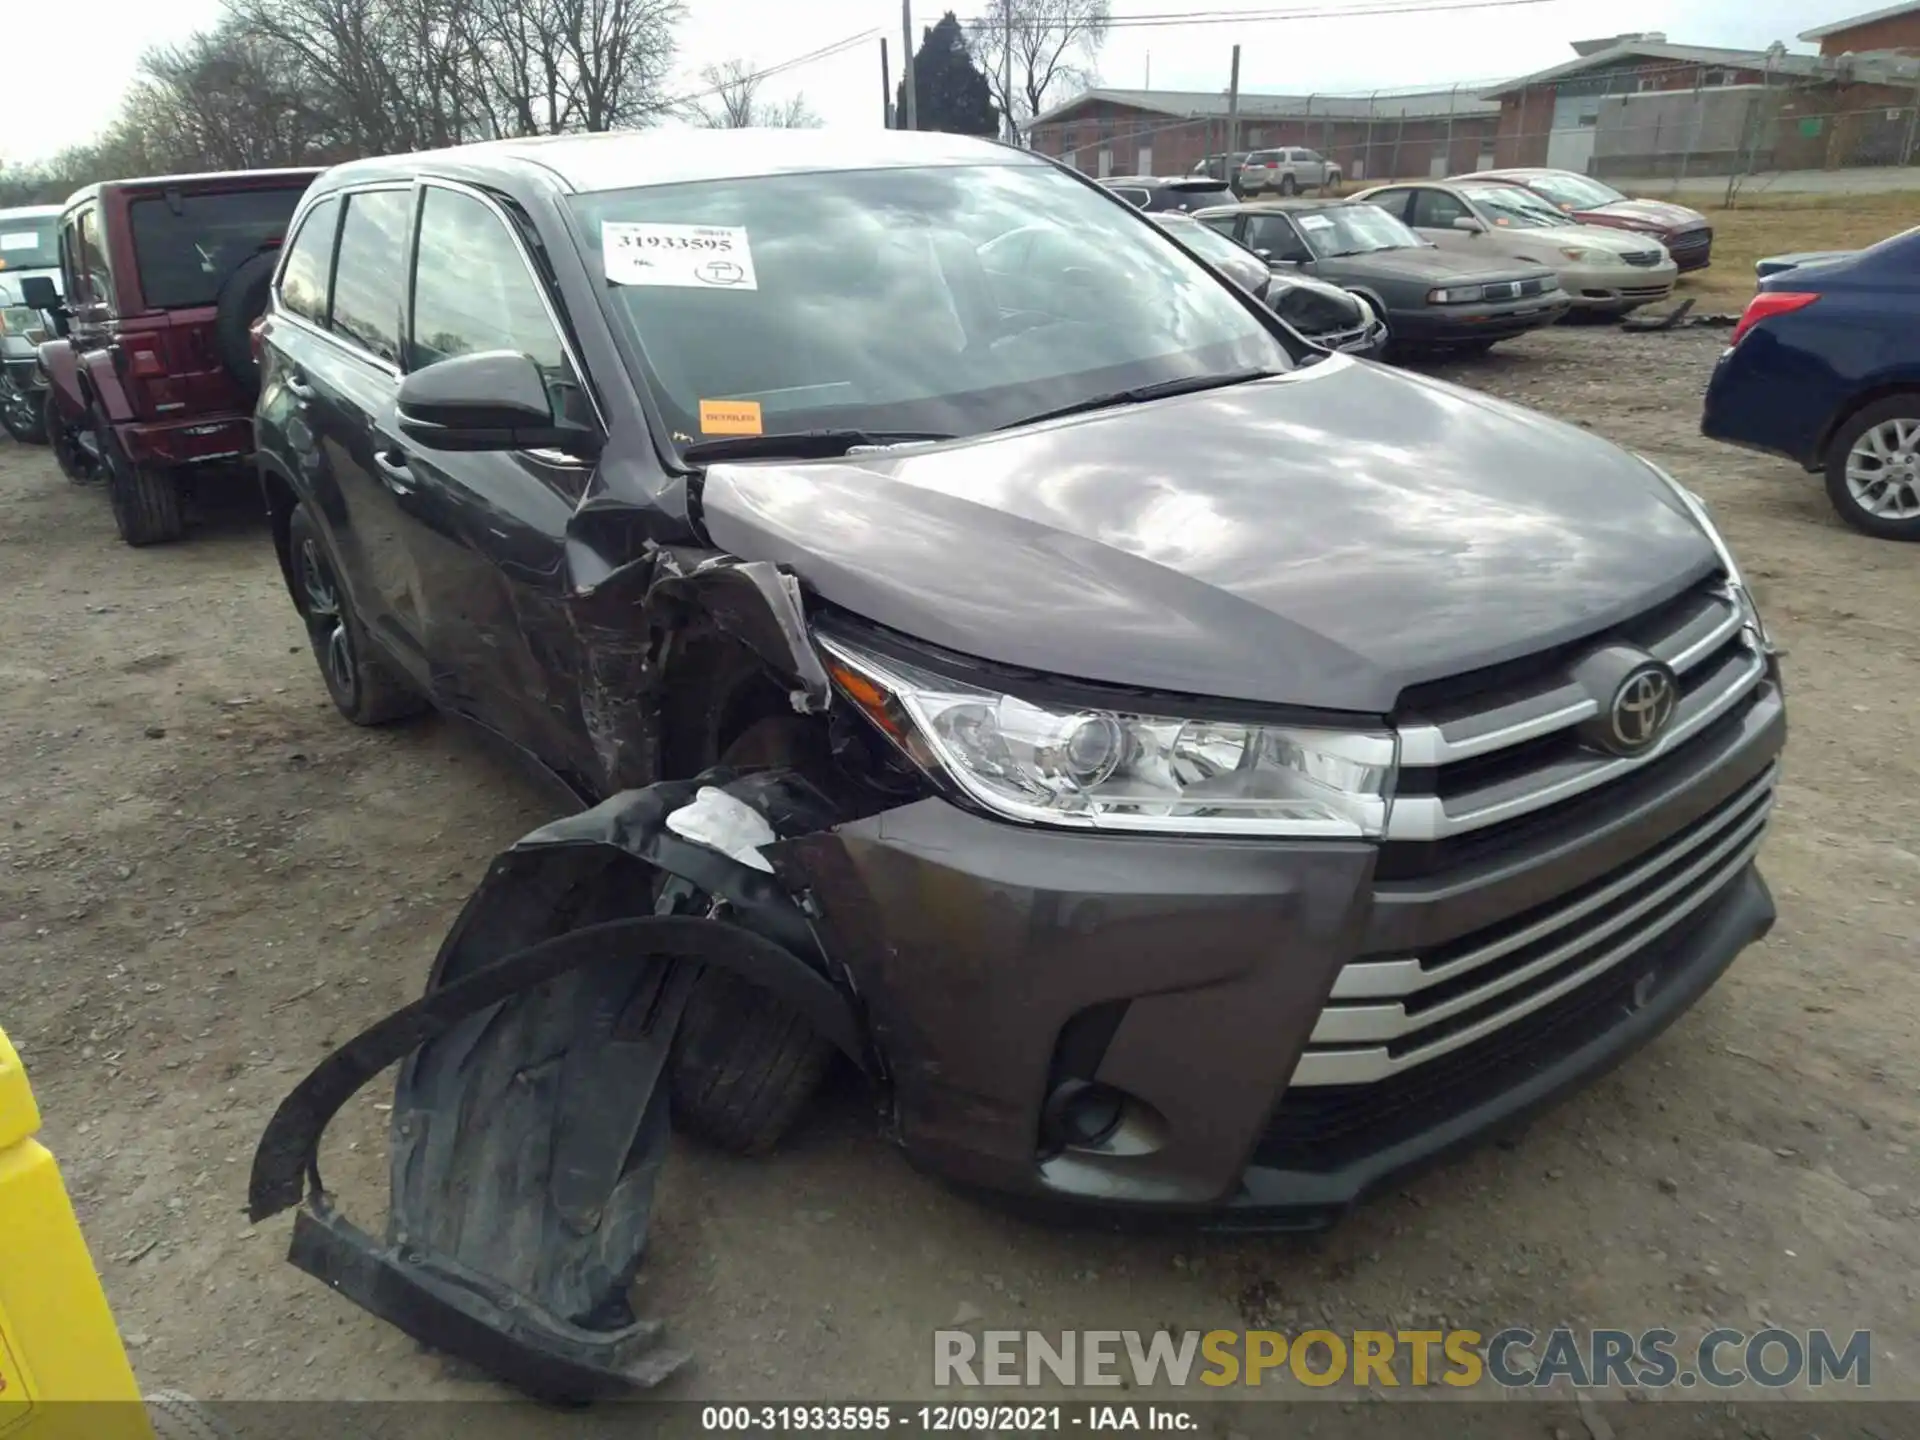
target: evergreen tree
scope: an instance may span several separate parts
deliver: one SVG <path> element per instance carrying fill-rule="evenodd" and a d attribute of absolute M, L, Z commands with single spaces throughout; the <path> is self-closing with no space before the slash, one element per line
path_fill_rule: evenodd
<path fill-rule="evenodd" d="M 947 11 L 936 25 L 923 29 L 923 44 L 912 59 L 916 90 L 917 129 L 993 137 L 1000 133 L 1000 120 L 987 79 L 973 62 L 962 28 L 954 12 Z M 905 126 L 905 88 L 903 79 L 896 100 L 897 123 Z"/>

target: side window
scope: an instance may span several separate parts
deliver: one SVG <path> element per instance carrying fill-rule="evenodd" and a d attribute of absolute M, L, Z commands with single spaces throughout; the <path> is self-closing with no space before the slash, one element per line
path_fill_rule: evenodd
<path fill-rule="evenodd" d="M 84 279 L 91 301 L 111 305 L 113 300 L 112 276 L 101 233 L 100 211 L 94 206 L 82 212 L 77 225 L 78 264 L 79 274 Z"/>
<path fill-rule="evenodd" d="M 1319 163 L 1323 161 L 1323 157 L 1317 152 L 1310 150 L 1300 150 L 1297 155 L 1301 160 L 1308 163 Z"/>
<path fill-rule="evenodd" d="M 1456 218 L 1471 216 L 1469 208 L 1451 192 L 1437 189 L 1421 189 L 1413 192 L 1410 224 L 1417 227 L 1449 229 Z"/>
<path fill-rule="evenodd" d="M 280 302 L 288 311 L 320 325 L 325 325 L 335 234 L 340 207 L 337 199 L 329 198 L 314 206 L 305 217 L 285 259 L 280 280 Z"/>
<path fill-rule="evenodd" d="M 1406 219 L 1407 203 L 1411 192 L 1405 188 L 1395 188 L 1376 192 L 1368 197 L 1369 202 L 1380 207 L 1396 218 Z"/>
<path fill-rule="evenodd" d="M 399 359 L 399 324 L 405 285 L 405 258 L 411 191 L 395 189 L 360 192 L 347 196 L 339 237 L 331 314 L 331 329 L 379 358 L 398 365 Z"/>
<path fill-rule="evenodd" d="M 407 366 L 414 370 L 457 355 L 499 350 L 526 354 L 540 367 L 557 413 L 579 424 L 593 424 L 592 415 L 535 280 L 514 237 L 486 204 L 461 192 L 430 186 L 425 191 L 413 289 L 413 320 Z"/>
<path fill-rule="evenodd" d="M 1231 239 L 1238 241 L 1239 216 L 1232 214 L 1204 218 L 1201 222 Z"/>
<path fill-rule="evenodd" d="M 1151 197 L 1148 190 L 1130 187 L 1112 187 L 1113 193 L 1130 204 L 1138 208 L 1147 208 Z"/>
<path fill-rule="evenodd" d="M 1311 253 L 1288 220 L 1278 215 L 1261 215 L 1250 218 L 1247 244 L 1258 252 L 1265 252 L 1266 258 L 1285 261 L 1311 260 Z"/>

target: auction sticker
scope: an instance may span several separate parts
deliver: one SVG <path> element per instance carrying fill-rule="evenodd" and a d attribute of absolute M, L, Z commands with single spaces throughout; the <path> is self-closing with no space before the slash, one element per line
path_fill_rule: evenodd
<path fill-rule="evenodd" d="M 760 402 L 749 400 L 703 400 L 699 402 L 700 429 L 706 435 L 741 435 L 756 436 L 763 433 L 762 408 Z"/>
<path fill-rule="evenodd" d="M 621 285 L 746 290 L 758 289 L 746 228 L 610 221 L 602 225 L 603 263 L 608 282 Z"/>

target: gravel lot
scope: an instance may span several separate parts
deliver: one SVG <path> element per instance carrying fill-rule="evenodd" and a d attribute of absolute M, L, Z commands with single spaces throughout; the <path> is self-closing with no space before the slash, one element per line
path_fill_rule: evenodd
<path fill-rule="evenodd" d="M 1680 1025 L 1614 1075 L 1505 1143 L 1379 1198 L 1319 1239 L 1125 1238 L 1036 1227 L 944 1190 L 876 1140 L 857 1093 L 837 1094 L 776 1159 L 742 1163 L 678 1146 L 640 1302 L 698 1357 L 680 1395 L 844 1399 L 930 1394 L 930 1331 L 962 1314 L 1018 1328 L 1471 1325 L 1666 1325 L 1689 1337 L 1715 1325 L 1872 1328 L 1875 1392 L 1920 1399 L 1920 1193 L 1913 1185 L 1920 1134 L 1920 746 L 1915 717 L 1919 556 L 1841 528 L 1816 483 L 1786 464 L 1718 447 L 1696 435 L 1698 400 L 1721 333 L 1633 335 L 1582 327 L 1536 335 L 1443 374 L 1573 419 L 1653 457 L 1707 497 L 1743 558 L 1787 659 L 1795 731 L 1765 863 L 1781 922 Z M 217 1397 L 459 1396 L 493 1393 L 284 1265 L 285 1221 L 250 1228 L 241 1210 L 251 1144 L 282 1093 L 331 1045 L 416 994 L 434 947 L 490 856 L 545 816 L 538 796 L 495 759 L 436 721 L 365 733 L 340 722 L 325 699 L 245 486 L 183 546 L 133 553 L 116 542 L 103 495 L 66 485 L 47 454 L 0 443 L 0 797 L 0 1017 L 27 1057 L 62 1165 L 143 1383 Z M 332 1130 L 327 1175 L 370 1222 L 384 1197 L 384 1092 L 369 1086 Z"/>

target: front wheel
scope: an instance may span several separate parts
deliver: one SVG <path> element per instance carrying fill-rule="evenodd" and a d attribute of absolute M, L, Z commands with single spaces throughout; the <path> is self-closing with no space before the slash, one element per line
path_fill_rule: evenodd
<path fill-rule="evenodd" d="M 303 506 L 295 506 L 289 521 L 289 556 L 295 606 L 309 634 L 310 644 L 329 695 L 342 716 L 358 726 L 375 726 L 420 713 L 427 706 L 373 648 L 340 580 L 328 544 Z"/>
<path fill-rule="evenodd" d="M 1298 189 L 1297 182 L 1292 174 L 1282 175 L 1279 185 L 1279 193 L 1283 196 L 1292 196 L 1296 194 Z"/>
<path fill-rule="evenodd" d="M 0 423 L 14 440 L 23 444 L 44 445 L 48 439 L 41 392 L 20 387 L 9 375 L 0 372 Z"/>
<path fill-rule="evenodd" d="M 43 392 L 42 403 L 43 424 L 57 463 L 63 475 L 74 484 L 89 484 L 100 480 L 100 465 L 91 434 L 72 424 L 61 409 L 54 389 L 50 386 Z"/>
<path fill-rule="evenodd" d="M 1826 487 L 1832 504 L 1845 523 L 1875 538 L 1920 542 L 1920 394 L 1896 395 L 1866 407 L 1843 426 L 1831 442 L 1826 463 Z"/>

